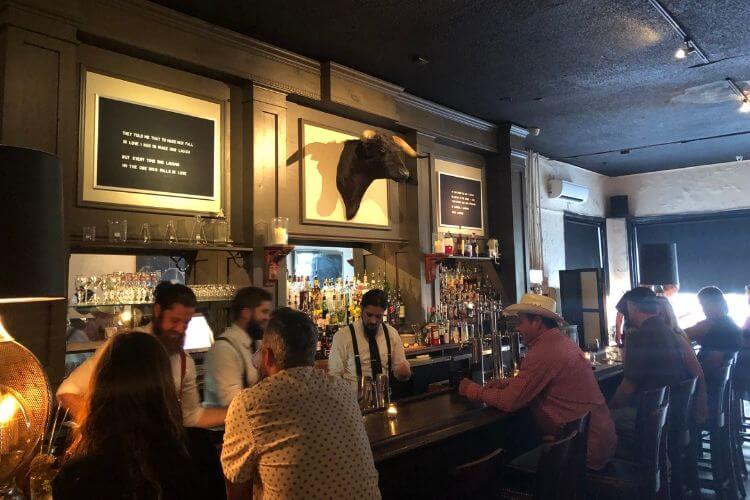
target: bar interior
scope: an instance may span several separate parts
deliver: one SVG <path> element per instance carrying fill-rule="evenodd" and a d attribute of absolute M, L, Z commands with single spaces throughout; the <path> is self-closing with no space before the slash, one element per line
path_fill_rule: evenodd
<path fill-rule="evenodd" d="M 750 310 L 750 185 L 746 112 L 750 110 L 750 8 L 739 0 L 617 2 L 464 4 L 451 2 L 249 4 L 166 0 L 7 0 L 2 11 L 0 201 L 4 246 L 0 266 L 0 499 L 134 498 L 196 499 L 283 498 L 745 498 L 748 484 L 745 443 L 750 442 Z"/>

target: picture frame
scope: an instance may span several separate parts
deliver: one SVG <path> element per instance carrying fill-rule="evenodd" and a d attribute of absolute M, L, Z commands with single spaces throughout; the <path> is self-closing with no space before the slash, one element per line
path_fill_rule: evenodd
<path fill-rule="evenodd" d="M 336 185 L 336 176 L 339 158 L 345 141 L 360 138 L 349 131 L 339 129 L 300 118 L 299 124 L 300 146 L 300 166 L 301 220 L 303 224 L 308 224 L 366 228 L 382 230 L 391 230 L 391 210 L 390 206 L 392 183 L 385 179 L 377 179 L 370 186 L 363 197 L 360 208 L 352 220 L 346 220 L 344 204 Z"/>
<path fill-rule="evenodd" d="M 434 171 L 436 188 L 435 206 L 438 231 L 463 234 L 485 235 L 486 207 L 486 195 L 483 168 L 470 166 L 446 159 L 436 158 Z"/>
<path fill-rule="evenodd" d="M 213 215 L 221 213 L 224 194 L 223 142 L 225 109 L 223 102 L 189 95 L 125 79 L 85 68 L 81 79 L 83 84 L 81 158 L 79 177 L 79 201 L 80 205 L 117 207 L 124 209 L 171 213 L 193 213 Z"/>

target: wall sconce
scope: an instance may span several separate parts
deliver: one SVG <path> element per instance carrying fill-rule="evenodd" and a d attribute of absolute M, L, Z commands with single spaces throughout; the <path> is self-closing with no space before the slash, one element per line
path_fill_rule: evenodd
<path fill-rule="evenodd" d="M 536 294 L 541 295 L 543 294 L 542 284 L 544 279 L 543 275 L 543 271 L 539 269 L 529 269 L 529 281 L 531 285 L 531 291 Z"/>

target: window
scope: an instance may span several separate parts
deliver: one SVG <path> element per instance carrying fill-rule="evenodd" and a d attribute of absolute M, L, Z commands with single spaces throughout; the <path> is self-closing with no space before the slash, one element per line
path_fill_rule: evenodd
<path fill-rule="evenodd" d="M 566 213 L 564 219 L 565 263 L 565 270 L 590 269 L 603 269 L 603 277 L 605 288 L 609 292 L 609 275 L 606 242 L 606 219 Z"/>
<path fill-rule="evenodd" d="M 743 287 L 750 282 L 750 268 L 747 263 L 750 250 L 750 210 L 706 214 L 676 215 L 635 218 L 630 221 L 629 229 L 631 280 L 636 285 L 638 281 L 637 249 L 641 244 L 656 243 L 676 243 L 680 286 L 679 293 L 671 299 L 681 326 L 690 326 L 704 318 L 696 294 L 703 286 L 716 285 L 724 291 L 730 310 L 730 316 L 741 326 L 749 312 Z"/>

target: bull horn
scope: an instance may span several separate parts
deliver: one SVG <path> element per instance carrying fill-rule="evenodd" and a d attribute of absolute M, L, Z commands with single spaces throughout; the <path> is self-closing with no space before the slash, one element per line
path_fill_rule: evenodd
<path fill-rule="evenodd" d="M 375 131 L 370 129 L 366 129 L 362 132 L 361 136 L 361 140 L 370 140 L 374 138 L 377 135 Z"/>
<path fill-rule="evenodd" d="M 415 158 L 419 157 L 415 150 L 403 139 L 401 137 L 393 135 L 392 140 L 403 150 L 405 154 L 411 157 Z"/>

